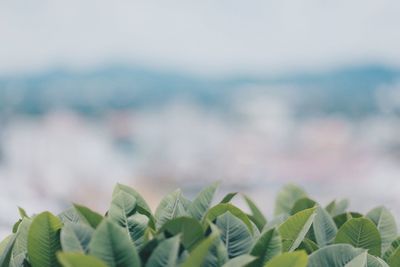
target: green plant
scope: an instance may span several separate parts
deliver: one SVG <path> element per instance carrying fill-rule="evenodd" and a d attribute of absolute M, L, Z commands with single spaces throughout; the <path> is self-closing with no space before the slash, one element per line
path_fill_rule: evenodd
<path fill-rule="evenodd" d="M 243 196 L 251 212 L 247 213 L 230 203 L 237 193 L 230 193 L 217 204 L 212 204 L 218 184 L 215 183 L 201 191 L 194 200 L 190 201 L 178 190 L 164 197 L 153 215 L 145 200 L 132 188 L 118 184 L 114 190 L 109 210 L 103 216 L 83 206 L 75 204 L 70 208 L 56 216 L 48 212 L 30 216 L 20 207 L 20 218 L 14 226 L 13 232 L 0 243 L 0 267 L 51 267 L 55 266 L 72 267 L 133 267 L 138 266 L 151 267 L 166 266 L 199 267 L 203 266 L 292 267 L 400 267 L 400 239 L 397 235 L 397 225 L 391 213 L 385 207 L 378 207 L 363 215 L 359 213 L 347 211 L 348 201 L 333 201 L 324 208 L 308 197 L 302 189 L 292 185 L 285 186 L 278 194 L 275 209 L 276 216 L 268 221 L 254 202 L 248 196 Z"/>

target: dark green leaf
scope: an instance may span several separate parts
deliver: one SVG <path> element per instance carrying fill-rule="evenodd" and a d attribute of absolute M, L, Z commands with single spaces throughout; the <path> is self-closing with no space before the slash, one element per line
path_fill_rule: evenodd
<path fill-rule="evenodd" d="M 368 251 L 371 255 L 380 256 L 381 254 L 381 238 L 378 230 L 375 225 L 371 220 L 364 218 L 353 218 L 348 221 L 339 229 L 335 239 L 335 243 L 346 243 L 351 245 L 357 248 L 361 248 L 368 249 Z"/>
<path fill-rule="evenodd" d="M 160 243 L 151 255 L 148 261 L 147 262 L 146 267 L 173 267 L 177 266 L 179 249 L 180 241 L 180 236 L 176 236 L 165 240 Z"/>
<path fill-rule="evenodd" d="M 232 192 L 227 194 L 226 194 L 222 200 L 221 200 L 220 204 L 227 203 L 228 203 L 239 193 L 237 192 Z"/>
<path fill-rule="evenodd" d="M 164 232 L 168 234 L 168 236 L 174 236 L 179 234 L 181 238 L 181 241 L 185 248 L 192 251 L 193 246 L 197 244 L 204 236 L 203 229 L 200 223 L 196 220 L 192 218 L 186 217 L 179 217 L 181 218 L 176 218 L 169 221 L 165 224 L 163 226 L 158 232 Z"/>
<path fill-rule="evenodd" d="M 280 235 L 277 229 L 274 228 L 262 234 L 255 243 L 252 248 L 250 254 L 254 256 L 258 258 L 247 266 L 249 267 L 261 267 L 265 265 L 265 263 L 282 252 L 282 244 Z"/>
<path fill-rule="evenodd" d="M 126 232 L 123 228 L 110 221 L 105 218 L 100 224 L 93 234 L 90 244 L 89 243 L 90 254 L 102 260 L 110 267 L 140 266 L 140 260 L 135 247 L 129 238 Z"/>
<path fill-rule="evenodd" d="M 32 267 L 54 267 L 59 266 L 58 262 L 56 258 L 56 252 L 61 249 L 60 239 L 59 235 L 62 224 L 61 220 L 57 217 L 48 212 L 43 212 L 35 217 L 32 222 L 28 234 L 28 254 Z"/>
<path fill-rule="evenodd" d="M 305 197 L 297 200 L 293 206 L 290 212 L 291 215 L 293 215 L 303 210 L 311 208 L 317 205 L 317 203 L 313 200 L 307 197 Z"/>

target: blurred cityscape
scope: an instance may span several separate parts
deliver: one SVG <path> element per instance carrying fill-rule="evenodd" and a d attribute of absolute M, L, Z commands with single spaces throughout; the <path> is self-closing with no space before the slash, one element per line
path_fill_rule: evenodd
<path fill-rule="evenodd" d="M 348 197 L 353 207 L 363 209 L 383 203 L 396 213 L 400 213 L 400 70 L 379 65 L 362 65 L 317 72 L 292 73 L 272 76 L 226 76 L 218 78 L 135 66 L 120 65 L 80 71 L 61 69 L 27 75 L 4 75 L 0 77 L 0 190 L 0 234 L 6 233 L 17 217 L 17 205 L 23 206 L 31 213 L 46 209 L 57 212 L 76 201 L 102 211 L 106 210 L 114 183 L 120 182 L 134 186 L 155 205 L 162 195 L 177 187 L 182 187 L 190 198 L 203 186 L 216 180 L 222 180 L 221 194 L 226 191 L 240 191 L 250 194 L 270 215 L 277 188 L 288 182 L 299 184 L 324 204 L 336 197 Z"/>

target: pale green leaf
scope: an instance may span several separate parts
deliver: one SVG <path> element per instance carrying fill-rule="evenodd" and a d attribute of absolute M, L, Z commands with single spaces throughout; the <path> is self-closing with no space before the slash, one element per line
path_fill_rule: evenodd
<path fill-rule="evenodd" d="M 16 237 L 17 236 L 13 234 L 2 241 L 0 251 L 1 252 L 0 257 L 0 267 L 8 267 L 9 265 L 12 253 L 12 250 L 15 243 Z"/>
<path fill-rule="evenodd" d="M 212 222 L 216 220 L 216 218 L 223 214 L 227 212 L 229 212 L 241 220 L 248 228 L 251 233 L 253 233 L 253 227 L 251 222 L 247 215 L 241 210 L 235 206 L 229 203 L 220 203 L 209 210 L 205 216 L 203 222 L 204 227 L 208 224 L 208 220 Z"/>
<path fill-rule="evenodd" d="M 318 250 L 311 254 L 309 258 L 309 263 L 308 267 L 343 267 L 350 262 L 356 257 L 363 253 L 365 250 L 354 247 L 348 244 L 332 244 L 334 245 L 329 245 Z"/>
<path fill-rule="evenodd" d="M 27 245 L 28 247 L 28 235 L 30 226 L 32 222 L 32 219 L 28 217 L 23 217 L 21 223 L 18 228 L 16 241 L 13 249 L 10 264 L 10 266 L 14 267 L 18 267 L 23 266 L 23 264 L 27 257 L 28 250 Z"/>
<path fill-rule="evenodd" d="M 226 247 L 228 252 L 229 258 L 233 258 L 238 256 L 249 252 L 253 244 L 252 235 L 243 221 L 238 218 L 234 215 L 228 211 L 217 218 L 216 223 L 217 227 L 219 228 L 221 233 L 221 237 Z"/>
<path fill-rule="evenodd" d="M 365 251 L 351 260 L 350 262 L 346 263 L 347 264 L 343 267 L 366 267 L 367 263 L 367 255 L 368 255 L 367 251 Z"/>
<path fill-rule="evenodd" d="M 89 244 L 94 231 L 91 227 L 85 224 L 80 223 L 76 224 L 68 222 L 62 227 L 60 238 L 61 244 L 63 251 L 68 252 L 76 252 L 87 253 L 89 249 Z"/>
<path fill-rule="evenodd" d="M 337 228 L 335 223 L 332 218 L 326 210 L 320 207 L 318 207 L 316 211 L 316 215 L 314 219 L 313 228 L 314 234 L 317 244 L 321 247 L 322 247 L 329 244 L 333 241 L 335 237 L 337 232 Z"/>
<path fill-rule="evenodd" d="M 168 221 L 174 218 L 180 217 L 189 215 L 185 208 L 183 197 L 181 191 L 179 189 L 174 192 L 169 194 L 162 199 L 159 205 L 156 210 L 155 214 L 156 224 L 157 229 L 158 229 Z"/>
<path fill-rule="evenodd" d="M 215 193 L 219 184 L 220 183 L 213 183 L 213 184 L 207 187 L 200 192 L 193 201 L 193 202 L 189 204 L 189 211 L 192 216 L 196 219 L 201 221 L 203 217 L 207 211 L 210 207 Z"/>
<path fill-rule="evenodd" d="M 371 211 L 366 214 L 366 217 L 373 221 L 377 227 L 379 232 L 380 232 L 382 243 L 382 251 L 386 251 L 390 246 L 393 240 L 396 238 L 397 234 L 397 225 L 394 217 L 390 212 L 389 210 L 384 207 L 378 207 L 371 210 Z"/>
<path fill-rule="evenodd" d="M 307 195 L 304 190 L 294 185 L 289 184 L 289 185 L 284 186 L 283 188 L 278 194 L 276 198 L 275 207 L 275 215 L 279 215 L 280 214 L 285 213 L 289 214 L 292 208 L 296 201 L 302 198 L 307 197 Z"/>

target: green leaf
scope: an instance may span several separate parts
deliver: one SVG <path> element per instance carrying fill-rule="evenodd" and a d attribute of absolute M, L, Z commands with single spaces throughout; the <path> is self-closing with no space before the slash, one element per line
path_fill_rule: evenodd
<path fill-rule="evenodd" d="M 148 239 L 148 232 L 153 230 L 147 227 L 149 223 L 149 219 L 147 216 L 137 213 L 135 213 L 135 214 L 129 217 L 127 223 L 127 227 L 130 237 L 133 241 L 136 246 L 138 250 L 141 250 L 145 243 Z"/>
<path fill-rule="evenodd" d="M 257 206 L 250 198 L 245 195 L 244 194 L 244 198 L 251 211 L 251 216 L 249 216 L 256 225 L 259 230 L 261 231 L 267 222 L 266 218 Z"/>
<path fill-rule="evenodd" d="M 215 239 L 218 238 L 218 234 L 213 233 L 201 241 L 190 253 L 188 257 L 183 263 L 180 267 L 201 267 L 205 261 L 208 253 Z"/>
<path fill-rule="evenodd" d="M 160 229 L 162 225 L 163 225 L 168 221 L 174 218 L 185 216 L 189 215 L 188 214 L 185 208 L 183 197 L 181 191 L 179 189 L 174 192 L 169 194 L 162 199 L 160 203 L 155 212 L 156 224 L 157 229 Z"/>
<path fill-rule="evenodd" d="M 394 252 L 388 257 L 387 262 L 388 263 L 390 267 L 400 267 L 400 247 L 397 248 L 397 249 L 393 251 Z"/>
<path fill-rule="evenodd" d="M 365 267 L 389 267 L 389 265 L 384 261 L 381 258 L 373 256 L 369 254 L 367 256 L 367 266 Z"/>
<path fill-rule="evenodd" d="M 233 192 L 226 194 L 222 200 L 221 199 L 220 204 L 228 203 L 239 193 L 237 192 Z"/>
<path fill-rule="evenodd" d="M 111 203 L 111 205 L 108 212 L 108 217 L 114 221 L 125 227 L 127 220 L 127 218 L 134 214 L 136 211 L 136 198 L 127 193 L 123 191 L 121 191 L 113 195 L 113 197 Z"/>
<path fill-rule="evenodd" d="M 12 230 L 12 233 L 16 233 L 19 226 L 22 221 L 22 219 L 19 219 L 18 221 L 14 223 Z"/>
<path fill-rule="evenodd" d="M 22 207 L 18 207 L 18 209 L 21 219 L 25 218 L 23 217 L 28 217 L 29 219 L 29 217 L 26 212 Z"/>
<path fill-rule="evenodd" d="M 337 227 L 338 228 L 339 228 L 345 223 L 349 220 L 353 218 L 358 218 L 363 217 L 363 215 L 359 213 L 355 212 L 346 212 L 348 213 L 344 213 L 334 216 L 333 219 Z"/>
<path fill-rule="evenodd" d="M 400 246 L 400 237 L 397 237 L 391 244 L 389 248 L 384 252 L 383 257 L 382 255 L 383 260 L 387 261 L 395 252 Z"/>
<path fill-rule="evenodd" d="M 307 254 L 311 254 L 319 249 L 318 245 L 314 242 L 311 240 L 307 238 L 304 238 L 304 239 L 296 250 L 302 250 L 306 251 Z"/>
<path fill-rule="evenodd" d="M 326 210 L 320 207 L 318 207 L 316 211 L 316 215 L 314 219 L 313 228 L 314 234 L 317 244 L 321 247 L 322 247 L 329 244 L 333 241 L 335 237 L 337 232 L 337 228 L 335 223 L 332 218 Z"/>
<path fill-rule="evenodd" d="M 311 208 L 317 205 L 317 203 L 313 200 L 307 197 L 303 197 L 305 198 L 301 198 L 295 202 L 290 212 L 290 215 L 293 215 L 303 210 Z"/>
<path fill-rule="evenodd" d="M 335 243 L 345 243 L 353 245 L 355 247 L 367 249 L 371 255 L 380 256 L 381 254 L 381 240 L 379 232 L 375 225 L 371 220 L 364 218 L 353 218 L 348 221 L 339 229 L 335 239 Z"/>
<path fill-rule="evenodd" d="M 81 222 L 79 213 L 77 211 L 74 207 L 71 207 L 66 210 L 65 210 L 58 215 L 58 216 L 61 220 L 64 223 L 68 222 L 73 223 L 79 223 Z"/>
<path fill-rule="evenodd" d="M 2 255 L 6 248 L 9 242 L 13 237 L 14 239 L 15 234 L 11 234 L 7 236 L 2 240 L 1 239 L 0 246 L 0 255 Z"/>
<path fill-rule="evenodd" d="M 177 266 L 179 249 L 180 243 L 180 239 L 179 235 L 174 237 L 170 238 L 163 241 L 159 244 L 151 255 L 146 264 L 146 267 L 173 267 Z"/>
<path fill-rule="evenodd" d="M 265 265 L 265 267 L 307 267 L 308 261 L 308 257 L 306 253 L 302 251 L 295 251 L 297 252 L 284 253 L 274 258 Z"/>
<path fill-rule="evenodd" d="M 189 206 L 189 211 L 192 216 L 196 219 L 201 221 L 204 215 L 210 207 L 215 193 L 219 184 L 220 183 L 213 183 L 213 184 L 207 187 L 201 191 Z"/>
<path fill-rule="evenodd" d="M 304 190 L 296 186 L 290 184 L 288 185 L 287 185 L 278 193 L 275 204 L 275 215 L 278 215 L 283 213 L 287 213 L 289 214 L 292 208 L 296 201 L 302 198 L 307 197 L 307 195 Z"/>
<path fill-rule="evenodd" d="M 63 267 L 107 267 L 107 265 L 102 261 L 94 257 L 89 255 L 85 255 L 81 253 L 74 253 L 70 252 L 68 253 L 57 253 L 57 257 L 59 261 Z"/>
<path fill-rule="evenodd" d="M 382 251 L 384 251 L 390 247 L 390 245 L 397 235 L 397 225 L 394 216 L 384 207 L 378 207 L 371 210 L 371 211 L 366 214 L 366 217 L 373 221 L 374 223 L 377 227 L 379 232 L 380 232 L 382 243 Z"/>
<path fill-rule="evenodd" d="M 251 248 L 252 244 L 252 237 L 251 233 L 245 224 L 241 220 L 228 211 L 227 212 L 217 217 L 216 224 L 221 232 L 221 237 L 226 247 L 228 252 L 229 258 L 233 258 L 249 252 Z"/>
<path fill-rule="evenodd" d="M 89 245 L 90 254 L 102 260 L 110 267 L 139 266 L 140 266 L 140 260 L 135 247 L 124 230 L 119 226 L 107 219 L 104 219 L 99 225 L 93 234 L 91 241 Z"/>
<path fill-rule="evenodd" d="M 265 225 L 262 231 L 263 232 L 265 232 L 273 228 L 275 228 L 277 227 L 287 220 L 290 216 L 287 214 L 281 214 L 277 216 L 276 216 Z"/>
<path fill-rule="evenodd" d="M 328 213 L 333 217 L 343 213 L 346 213 L 346 211 L 349 205 L 349 201 L 347 199 L 343 199 L 338 201 L 335 200 L 328 204 L 326 208 L 325 208 Z"/>
<path fill-rule="evenodd" d="M 326 212 L 327 211 L 331 216 L 334 209 L 336 204 L 336 200 L 334 200 L 330 202 L 325 208 Z"/>
<path fill-rule="evenodd" d="M 252 236 L 254 240 L 258 239 L 260 237 L 261 233 L 260 231 L 252 220 L 249 217 L 250 221 L 251 225 L 252 223 Z"/>
<path fill-rule="evenodd" d="M 127 193 L 136 199 L 136 208 L 137 212 L 146 216 L 149 220 L 148 224 L 150 228 L 152 228 L 154 231 L 156 227 L 155 223 L 155 219 L 153 215 L 149 206 L 141 195 L 136 191 L 130 187 L 121 184 L 117 184 L 114 189 L 113 193 L 113 197 L 119 193 L 119 192 L 123 192 Z"/>
<path fill-rule="evenodd" d="M 231 259 L 225 263 L 222 267 L 240 267 L 249 266 L 256 258 L 253 256 L 246 254 Z"/>
<path fill-rule="evenodd" d="M 15 243 L 16 237 L 16 235 L 12 235 L 3 240 L 2 243 L 2 247 L 0 251 L 1 252 L 0 257 L 0 267 L 8 267 L 9 265 L 12 253 L 12 250 Z"/>
<path fill-rule="evenodd" d="M 222 240 L 221 235 L 221 233 L 217 226 L 211 223 L 209 224 L 212 234 L 217 236 L 217 237 L 213 242 L 205 259 L 205 261 L 202 266 L 207 267 L 219 267 L 221 266 L 229 260 L 228 252 L 226 247 Z"/>
<path fill-rule="evenodd" d="M 182 245 L 183 243 L 184 247 L 190 251 L 204 236 L 203 229 L 200 223 L 196 220 L 192 218 L 188 217 L 179 217 L 165 223 L 159 231 L 160 233 L 163 232 L 167 233 L 167 236 L 174 236 L 180 234 Z"/>
<path fill-rule="evenodd" d="M 277 229 L 274 228 L 265 232 L 260 236 L 253 246 L 251 250 L 250 255 L 257 257 L 257 259 L 250 264 L 249 267 L 260 267 L 264 266 L 267 261 L 280 254 L 281 254 L 282 250 L 281 238 L 279 233 Z"/>
<path fill-rule="evenodd" d="M 84 206 L 76 204 L 74 204 L 74 207 L 78 214 L 80 218 L 81 222 L 83 222 L 87 224 L 93 228 L 94 229 L 96 229 L 98 225 L 99 225 L 103 218 L 101 215 Z"/>
<path fill-rule="evenodd" d="M 19 266 L 23 266 L 23 264 L 27 257 L 28 250 L 27 245 L 28 247 L 28 235 L 30 226 L 32 222 L 32 219 L 28 217 L 24 217 L 21 222 L 21 223 L 18 228 L 16 241 L 15 242 L 12 252 L 11 260 L 10 261 L 10 265 L 14 267 Z"/>
<path fill-rule="evenodd" d="M 309 263 L 308 267 L 338 267 L 343 267 L 352 260 L 356 257 L 364 252 L 364 249 L 354 248 L 353 246 L 346 244 L 333 244 L 335 245 L 330 245 L 320 249 L 310 255 L 309 259 Z"/>
<path fill-rule="evenodd" d="M 94 231 L 91 227 L 87 225 L 82 223 L 78 224 L 67 222 L 62 229 L 60 237 L 61 244 L 63 251 L 68 252 L 75 252 L 88 253 L 89 248 L 89 244 Z"/>
<path fill-rule="evenodd" d="M 138 249 L 141 249 L 144 244 L 146 238 L 145 234 L 149 221 L 148 217 L 137 212 L 137 202 L 135 197 L 129 194 L 124 191 L 119 191 L 118 193 L 114 194 L 108 214 L 109 218 L 116 223 L 122 227 L 126 230 L 130 237 L 132 242 L 136 245 Z"/>
<path fill-rule="evenodd" d="M 278 230 L 280 234 L 282 239 L 283 251 L 285 252 L 289 251 L 290 252 L 295 250 L 301 243 L 306 235 L 312 224 L 315 216 L 316 207 L 308 209 L 299 212 L 294 215 L 290 216 L 286 221 L 279 226 Z"/>
<path fill-rule="evenodd" d="M 132 188 L 128 186 L 120 184 L 118 184 L 114 187 L 113 196 L 113 197 L 119 193 L 121 191 L 122 191 L 129 194 L 135 198 L 137 202 L 137 205 L 151 215 L 151 210 L 149 206 L 142 196 L 136 191 Z"/>
<path fill-rule="evenodd" d="M 49 212 L 43 212 L 36 216 L 33 220 L 30 227 L 28 234 L 28 254 L 32 267 L 52 267 L 59 266 L 58 262 L 56 258 L 56 252 L 61 249 L 60 239 L 59 236 L 62 223 L 60 219 Z"/>
<path fill-rule="evenodd" d="M 208 222 L 209 221 L 213 222 L 219 216 L 229 211 L 232 214 L 241 220 L 247 226 L 251 233 L 253 233 L 253 227 L 251 222 L 246 214 L 241 210 L 233 205 L 229 203 L 223 203 L 215 206 L 210 209 L 205 216 L 203 222 L 204 227 Z"/>
<path fill-rule="evenodd" d="M 367 251 L 364 252 L 354 258 L 343 267 L 366 267 L 367 261 L 367 255 L 368 255 Z"/>

